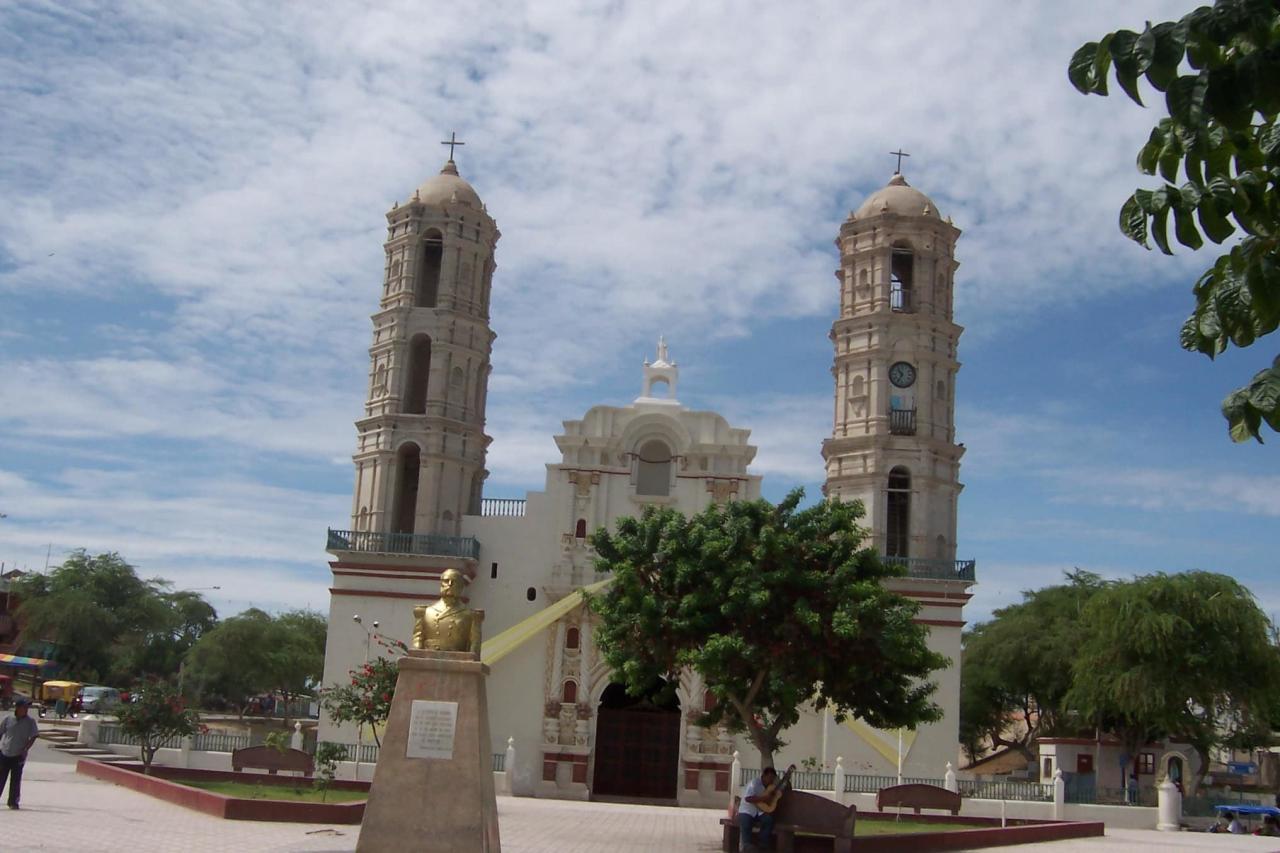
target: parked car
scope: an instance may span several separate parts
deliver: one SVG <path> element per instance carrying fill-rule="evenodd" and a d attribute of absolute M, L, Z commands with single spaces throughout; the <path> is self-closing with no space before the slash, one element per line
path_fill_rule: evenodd
<path fill-rule="evenodd" d="M 86 713 L 102 713 L 121 703 L 120 691 L 115 688 L 103 686 L 85 686 L 80 694 L 80 698 L 82 710 Z"/>

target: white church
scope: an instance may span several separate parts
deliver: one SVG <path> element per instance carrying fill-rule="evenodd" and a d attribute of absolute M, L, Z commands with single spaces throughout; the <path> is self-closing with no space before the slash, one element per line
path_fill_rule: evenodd
<path fill-rule="evenodd" d="M 514 794 L 560 798 L 639 797 L 685 805 L 725 805 L 734 750 L 745 768 L 759 767 L 759 756 L 745 738 L 693 724 L 708 698 L 696 674 L 682 675 L 674 702 L 631 697 L 613 680 L 592 641 L 592 618 L 576 590 L 608 579 L 595 572 L 587 534 L 656 503 L 694 514 L 713 503 L 760 498 L 762 477 L 751 472 L 750 431 L 713 412 L 690 410 L 677 401 L 678 365 L 660 340 L 655 359 L 643 363 L 640 396 L 626 405 L 599 405 L 564 423 L 543 489 L 521 500 L 483 498 L 488 438 L 484 430 L 492 341 L 489 313 L 499 232 L 485 205 L 452 161 L 389 211 L 381 299 L 374 314 L 366 415 L 356 422 L 355 484 L 350 529 L 328 531 L 332 578 L 324 684 L 341 683 L 379 647 L 369 642 L 373 633 L 408 641 L 414 605 L 436 600 L 441 572 L 455 567 L 469 576 L 468 604 L 485 611 L 483 659 L 491 665 L 488 702 L 495 755 L 514 742 L 516 766 L 506 768 Z M 828 713 L 812 712 L 784 735 L 778 765 L 814 758 L 830 770 L 839 756 L 848 773 L 937 777 L 958 751 L 959 664 L 964 610 L 975 564 L 955 559 L 961 445 L 954 440 L 954 408 L 959 328 L 952 320 L 956 227 L 898 173 L 839 226 L 839 313 L 829 334 L 834 347 L 832 435 L 821 446 L 827 497 L 864 502 L 873 545 L 907 572 L 890 586 L 923 605 L 916 620 L 930 628 L 930 645 L 953 662 L 936 676 L 943 720 L 915 731 L 879 731 L 855 719 L 839 725 Z M 320 739 L 356 744 L 357 731 L 321 718 Z"/>

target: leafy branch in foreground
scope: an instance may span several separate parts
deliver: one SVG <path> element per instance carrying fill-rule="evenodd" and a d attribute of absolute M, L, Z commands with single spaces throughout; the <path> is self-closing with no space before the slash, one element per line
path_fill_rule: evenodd
<path fill-rule="evenodd" d="M 1243 348 L 1280 327 L 1280 130 L 1275 123 L 1280 107 L 1280 5 L 1270 0 L 1218 0 L 1213 7 L 1199 7 L 1176 22 L 1148 23 L 1142 33 L 1119 29 L 1078 49 L 1069 63 L 1068 78 L 1081 93 L 1107 96 L 1110 76 L 1134 102 L 1143 105 L 1138 85 L 1140 78 L 1165 95 L 1167 117 L 1160 119 L 1136 160 L 1144 174 L 1160 176 L 1165 183 L 1154 190 L 1137 189 L 1120 210 L 1120 230 L 1148 249 L 1152 240 L 1164 254 L 1172 254 L 1168 229 L 1171 218 L 1175 241 L 1193 250 L 1203 247 L 1205 238 L 1218 245 L 1242 231 L 1242 238 L 1196 281 L 1193 290 L 1197 306 L 1180 331 L 1182 348 L 1214 357 L 1232 344 Z M 1262 423 L 1280 432 L 1280 361 L 1280 356 L 1224 400 L 1221 408 L 1234 441 L 1259 440 Z"/>

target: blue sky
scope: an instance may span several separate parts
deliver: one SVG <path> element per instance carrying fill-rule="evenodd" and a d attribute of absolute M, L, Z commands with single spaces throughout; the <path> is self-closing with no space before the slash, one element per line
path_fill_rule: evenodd
<path fill-rule="evenodd" d="M 1065 63 L 1077 45 L 1110 29 L 1180 16 L 1181 3 L 807 3 L 667 3 L 315 4 L 17 2 L 0 10 L 0 477 L 0 560 L 35 569 L 77 547 L 114 551 L 183 587 L 223 587 L 208 595 L 225 615 L 247 607 L 328 606 L 324 528 L 348 523 L 354 429 L 367 377 L 368 318 L 379 294 L 385 211 L 440 167 L 451 130 L 467 142 L 456 158 L 502 228 L 493 298 L 494 372 L 490 394 L 489 496 L 517 496 L 540 485 L 560 423 L 597 403 L 625 404 L 639 393 L 640 363 L 663 333 L 682 368 L 680 399 L 752 429 L 767 498 L 821 486 L 820 440 L 830 431 L 829 327 L 836 309 L 834 237 L 841 219 L 892 174 L 894 148 L 910 151 L 904 173 L 961 227 L 956 315 L 962 325 L 956 432 L 965 445 L 958 551 L 979 563 L 971 620 L 1078 566 L 1110 576 L 1200 568 L 1229 572 L 1251 587 L 1269 613 L 1280 612 L 1274 578 L 1280 549 L 1280 470 L 1274 445 L 1231 445 L 1217 405 L 1274 355 L 1274 341 L 1212 361 L 1179 350 L 1176 335 L 1208 252 L 1165 258 L 1124 241 L 1114 226 L 1120 203 L 1141 180 L 1132 160 L 1158 115 L 1121 99 L 1082 98 L 1067 85 Z"/>

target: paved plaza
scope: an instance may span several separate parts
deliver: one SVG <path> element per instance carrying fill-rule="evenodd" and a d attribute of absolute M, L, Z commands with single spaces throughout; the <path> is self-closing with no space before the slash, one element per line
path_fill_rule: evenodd
<path fill-rule="evenodd" d="M 25 771 L 22 810 L 14 812 L 0 808 L 0 849 L 8 853 L 19 851 L 64 850 L 134 853 L 211 853 L 231 850 L 274 851 L 352 851 L 355 847 L 359 827 L 232 821 L 214 818 L 113 785 L 75 774 L 74 762 L 38 742 Z M 690 853 L 719 850 L 719 811 L 499 797 L 499 809 L 504 853 L 654 853 Z M 1164 853 L 1187 851 L 1280 851 L 1280 839 L 1185 833 L 1174 834 L 1116 830 L 1104 838 L 999 848 L 1012 851 L 1043 850 L 1058 853 L 1114 853 L 1161 848 Z"/>

